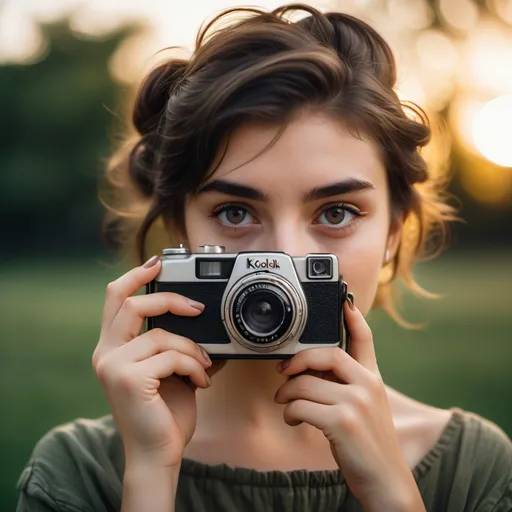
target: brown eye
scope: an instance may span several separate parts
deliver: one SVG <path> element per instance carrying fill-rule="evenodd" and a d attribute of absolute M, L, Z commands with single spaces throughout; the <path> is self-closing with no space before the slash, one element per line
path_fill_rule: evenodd
<path fill-rule="evenodd" d="M 361 216 L 360 212 L 354 208 L 343 204 L 326 207 L 319 216 L 317 223 L 339 229 L 342 229 L 353 221 L 355 217 Z"/>
<path fill-rule="evenodd" d="M 340 224 L 345 218 L 346 211 L 341 207 L 337 206 L 335 207 L 329 208 L 329 209 L 325 211 L 325 218 L 329 224 Z"/>
<path fill-rule="evenodd" d="M 237 207 L 229 207 L 225 212 L 227 221 L 232 224 L 239 224 L 243 222 L 245 218 L 247 213 L 244 209 Z"/>
<path fill-rule="evenodd" d="M 213 211 L 211 215 L 219 220 L 224 226 L 229 227 L 246 226 L 254 223 L 254 219 L 248 209 L 242 206 L 225 204 Z"/>

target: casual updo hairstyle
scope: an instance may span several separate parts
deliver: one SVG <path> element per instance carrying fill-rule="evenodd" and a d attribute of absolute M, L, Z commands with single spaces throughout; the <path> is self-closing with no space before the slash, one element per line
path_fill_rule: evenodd
<path fill-rule="evenodd" d="M 189 59 L 173 58 L 159 65 L 142 82 L 133 107 L 132 123 L 136 133 L 113 155 L 106 174 L 107 194 L 102 199 L 108 210 L 104 221 L 105 232 L 115 239 L 142 265 L 148 255 L 147 247 L 152 235 L 158 249 L 179 243 L 180 239 L 169 239 L 169 235 L 184 236 L 184 207 L 187 196 L 194 194 L 216 169 L 216 156 L 228 144 L 230 135 L 244 122 L 257 121 L 280 127 L 273 144 L 292 120 L 307 113 L 321 113 L 341 122 L 357 137 L 364 136 L 373 141 L 378 148 L 387 173 L 393 222 L 402 217 L 405 221 L 399 251 L 384 268 L 374 307 L 382 307 L 402 325 L 408 326 L 395 309 L 392 284 L 398 276 L 416 295 L 433 296 L 417 285 L 412 277 L 412 266 L 416 261 L 435 256 L 445 243 L 447 222 L 454 219 L 454 209 L 446 203 L 445 182 L 441 175 L 433 176 L 419 151 L 429 142 L 431 133 L 426 116 L 418 106 L 401 102 L 395 92 L 396 66 L 391 49 L 381 36 L 366 23 L 352 16 L 336 12 L 323 13 L 305 4 L 290 4 L 268 12 L 254 8 L 235 8 L 224 11 L 199 31 L 194 52 Z M 286 15 L 303 10 L 307 14 L 294 22 Z"/>

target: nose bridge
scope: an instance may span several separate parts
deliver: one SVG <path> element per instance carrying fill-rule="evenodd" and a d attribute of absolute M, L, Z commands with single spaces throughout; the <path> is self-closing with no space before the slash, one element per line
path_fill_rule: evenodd
<path fill-rule="evenodd" d="M 275 221 L 271 236 L 269 243 L 273 248 L 272 250 L 283 251 L 292 256 L 301 256 L 311 251 L 311 241 L 305 226 L 298 219 L 288 214 L 288 216 L 283 216 Z"/>

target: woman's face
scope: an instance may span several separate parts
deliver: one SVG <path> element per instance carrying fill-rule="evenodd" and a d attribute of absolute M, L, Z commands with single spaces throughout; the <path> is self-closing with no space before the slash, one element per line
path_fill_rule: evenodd
<path fill-rule="evenodd" d="M 195 196 L 188 198 L 185 209 L 185 223 L 187 243 L 193 252 L 202 244 L 224 245 L 227 252 L 254 250 L 283 251 L 293 256 L 317 252 L 335 253 L 339 260 L 340 271 L 363 314 L 370 310 L 375 296 L 386 249 L 393 255 L 399 239 L 398 230 L 390 237 L 390 210 L 386 172 L 372 143 L 355 137 L 339 123 L 320 115 L 299 118 L 290 125 L 275 144 L 251 162 L 246 163 L 267 146 L 277 132 L 278 128 L 248 123 L 233 134 L 221 165 Z"/>

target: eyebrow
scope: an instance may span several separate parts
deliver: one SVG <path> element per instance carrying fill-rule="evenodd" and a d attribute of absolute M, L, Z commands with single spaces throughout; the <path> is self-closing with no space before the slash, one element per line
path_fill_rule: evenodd
<path fill-rule="evenodd" d="M 365 190 L 374 190 L 375 188 L 373 184 L 369 182 L 352 178 L 324 186 L 314 188 L 305 194 L 303 199 L 306 202 L 314 201 L 320 199 L 326 198 L 331 196 L 347 194 L 347 193 Z"/>
<path fill-rule="evenodd" d="M 374 190 L 375 188 L 373 184 L 369 182 L 353 178 L 350 178 L 345 180 L 314 188 L 304 194 L 303 199 L 306 203 L 333 196 L 346 194 L 352 192 L 367 190 Z M 260 201 L 268 201 L 269 196 L 259 189 L 226 180 L 216 179 L 204 185 L 198 190 L 197 195 L 210 192 L 217 192 L 238 197 Z"/>

